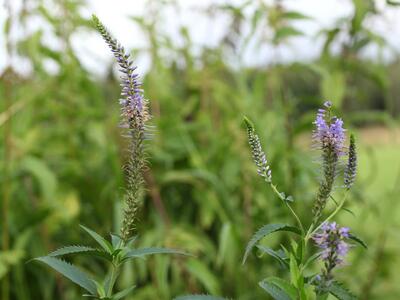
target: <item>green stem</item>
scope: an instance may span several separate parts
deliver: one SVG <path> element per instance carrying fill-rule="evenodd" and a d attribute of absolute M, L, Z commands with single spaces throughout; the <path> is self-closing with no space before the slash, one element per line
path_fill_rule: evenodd
<path fill-rule="evenodd" d="M 270 182 L 269 182 L 272 189 L 284 203 L 287 207 L 296 220 L 303 234 L 304 232 L 304 228 L 302 223 L 300 219 L 297 215 L 293 209 L 290 205 L 278 190 L 276 186 Z"/>
<path fill-rule="evenodd" d="M 311 224 L 310 228 L 309 228 L 305 237 L 305 243 L 307 243 L 308 239 L 318 231 L 322 225 L 323 224 L 333 218 L 341 209 L 346 201 L 348 194 L 348 190 L 346 190 L 345 194 L 342 201 L 341 202 L 331 214 L 322 222 L 314 229 L 314 224 Z"/>
<path fill-rule="evenodd" d="M 108 289 L 106 292 L 106 294 L 109 298 L 110 297 L 113 295 L 114 284 L 115 285 L 117 279 L 119 274 L 120 264 L 118 263 L 112 265 L 111 273 L 110 282 Z"/>

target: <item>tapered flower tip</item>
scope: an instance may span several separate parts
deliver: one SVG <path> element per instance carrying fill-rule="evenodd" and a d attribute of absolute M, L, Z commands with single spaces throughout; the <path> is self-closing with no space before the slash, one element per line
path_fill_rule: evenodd
<path fill-rule="evenodd" d="M 323 105 L 327 108 L 331 108 L 332 106 L 332 102 L 330 101 L 325 101 Z"/>
<path fill-rule="evenodd" d="M 254 128 L 254 124 L 246 117 L 248 116 L 244 116 L 243 118 L 243 122 L 246 127 L 249 128 Z"/>

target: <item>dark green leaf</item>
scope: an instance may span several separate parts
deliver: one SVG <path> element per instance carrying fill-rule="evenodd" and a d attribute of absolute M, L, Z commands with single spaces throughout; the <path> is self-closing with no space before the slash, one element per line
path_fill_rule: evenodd
<path fill-rule="evenodd" d="M 356 242 L 366 249 L 368 249 L 368 247 L 366 243 L 358 237 L 352 234 L 349 234 L 349 239 L 350 239 Z"/>
<path fill-rule="evenodd" d="M 97 291 L 96 285 L 93 280 L 89 278 L 86 274 L 74 266 L 62 260 L 52 257 L 46 256 L 44 257 L 35 258 L 34 260 L 40 261 L 46 264 L 61 274 L 86 290 L 93 295 L 96 295 Z"/>
<path fill-rule="evenodd" d="M 299 228 L 285 224 L 269 224 L 260 228 L 253 236 L 249 242 L 246 248 L 242 263 L 244 264 L 249 254 L 253 248 L 261 239 L 270 234 L 277 231 L 285 231 L 292 232 L 297 234 L 301 234 L 301 230 Z"/>
<path fill-rule="evenodd" d="M 282 250 L 276 251 L 270 248 L 264 246 L 258 245 L 257 244 L 257 248 L 263 252 L 266 253 L 274 258 L 279 262 L 282 267 L 284 267 L 288 268 L 289 266 L 288 262 L 285 261 L 287 258 L 285 254 Z"/>

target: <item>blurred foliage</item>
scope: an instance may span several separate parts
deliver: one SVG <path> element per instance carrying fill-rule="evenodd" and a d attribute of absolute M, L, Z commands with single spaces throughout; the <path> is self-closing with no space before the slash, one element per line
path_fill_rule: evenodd
<path fill-rule="evenodd" d="M 196 52 L 187 27 L 179 28 L 183 44 L 178 46 L 162 29 L 166 7 L 179 10 L 179 4 L 162 1 L 150 1 L 146 15 L 132 18 L 132 26 L 139 26 L 147 38 L 148 48 L 134 50 L 135 55 L 146 53 L 152 58 L 149 71 L 143 78 L 146 95 L 151 102 L 156 130 L 151 146 L 151 168 L 146 175 L 148 190 L 141 214 L 141 246 L 156 245 L 183 249 L 197 255 L 196 259 L 158 257 L 128 265 L 119 284 L 122 289 L 134 280 L 139 283 L 135 299 L 169 299 L 180 294 L 203 292 L 239 299 L 260 299 L 266 296 L 256 285 L 260 277 L 280 273 L 279 267 L 267 258 L 261 265 L 253 256 L 245 266 L 240 266 L 245 244 L 254 230 L 271 220 L 283 221 L 288 216 L 254 171 L 241 122 L 244 113 L 254 120 L 264 142 L 278 186 L 296 199 L 296 209 L 307 216 L 314 194 L 309 192 L 318 183 L 312 163 L 313 159 L 303 141 L 309 138 L 314 109 L 327 97 L 343 110 L 352 126 L 381 124 L 392 126 L 400 114 L 399 79 L 399 59 L 389 63 L 380 58 L 370 59 L 363 54 L 370 47 L 388 48 L 387 42 L 368 27 L 368 19 L 382 17 L 372 1 L 353 0 L 354 14 L 340 19 L 332 28 L 324 28 L 318 36 L 325 41 L 320 57 L 312 62 L 274 63 L 267 66 L 249 67 L 244 64 L 244 57 L 251 45 L 269 45 L 278 55 L 282 45 L 303 34 L 300 22 L 314 22 L 309 16 L 286 9 L 284 2 L 244 1 L 239 5 L 211 5 L 204 13 L 212 17 L 227 16 L 231 23 L 217 48 L 203 47 Z M 81 291 L 42 266 L 26 261 L 55 249 L 62 244 L 75 244 L 83 240 L 77 224 L 84 224 L 104 235 L 119 225 L 121 188 L 123 184 L 121 167 L 126 156 L 118 127 L 119 111 L 117 101 L 119 83 L 111 67 L 105 79 L 90 73 L 82 66 L 70 42 L 77 30 L 94 31 L 81 13 L 86 3 L 76 0 L 26 1 L 5 24 L 8 53 L 31 67 L 32 72 L 20 76 L 10 65 L 0 77 L 0 155 L 0 176 L 2 207 L 0 267 L 2 299 L 78 299 Z M 370 249 L 367 253 L 357 252 L 344 272 L 362 299 L 398 299 L 400 293 L 396 269 L 400 264 L 396 254 L 398 250 L 397 216 L 393 208 L 398 198 L 398 169 L 398 144 L 386 151 L 369 146 L 363 147 L 364 173 L 353 196 L 355 204 L 348 207 L 370 222 L 356 223 L 350 214 L 342 217 L 350 226 L 369 238 Z M 396 188 L 383 185 L 367 190 L 376 180 L 377 169 L 391 180 Z M 18 39 L 10 40 L 8 32 L 15 25 L 25 33 Z M 92 270 L 104 270 L 104 264 L 80 260 L 83 265 L 90 263 Z M 29 26 L 39 20 L 44 24 L 36 29 Z M 272 238 L 270 246 L 279 245 L 282 240 Z M 7 281 L 11 298 L 6 298 Z M 397 6 L 396 1 L 387 1 L 388 5 Z M 52 35 L 52 45 L 46 38 Z"/>

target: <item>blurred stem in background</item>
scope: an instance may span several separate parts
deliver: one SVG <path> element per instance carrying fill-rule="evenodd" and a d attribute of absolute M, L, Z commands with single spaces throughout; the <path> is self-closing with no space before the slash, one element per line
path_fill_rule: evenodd
<path fill-rule="evenodd" d="M 13 77 L 12 62 L 11 62 L 13 48 L 10 33 L 13 21 L 12 16 L 12 9 L 9 1 L 5 0 L 4 5 L 8 15 L 4 28 L 6 51 L 6 58 L 7 66 L 1 77 L 4 83 L 4 89 L 3 94 L 5 119 L 3 125 L 3 130 L 4 152 L 3 156 L 4 162 L 3 174 L 2 199 L 2 250 L 6 255 L 10 249 L 10 238 L 9 234 L 10 230 L 9 225 L 9 216 L 10 208 L 9 208 L 11 197 L 11 176 L 12 154 L 12 113 L 11 109 L 13 104 L 13 100 L 12 96 L 13 90 L 12 84 Z M 8 300 L 10 295 L 10 279 L 8 274 L 6 273 L 2 281 L 2 299 Z"/>

